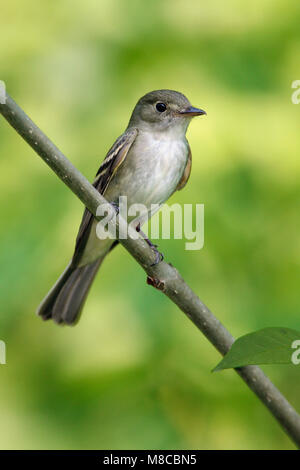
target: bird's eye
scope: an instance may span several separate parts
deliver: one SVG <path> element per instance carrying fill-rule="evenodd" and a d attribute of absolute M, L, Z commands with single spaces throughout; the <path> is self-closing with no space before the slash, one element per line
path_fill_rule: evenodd
<path fill-rule="evenodd" d="M 161 113 L 165 111 L 167 107 L 165 103 L 161 102 L 160 102 L 156 104 L 156 107 L 157 111 Z"/>

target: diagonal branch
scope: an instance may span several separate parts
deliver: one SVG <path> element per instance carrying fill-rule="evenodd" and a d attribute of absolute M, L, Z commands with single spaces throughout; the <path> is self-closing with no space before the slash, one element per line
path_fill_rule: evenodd
<path fill-rule="evenodd" d="M 200 330 L 222 355 L 226 354 L 234 342 L 234 338 L 191 289 L 172 265 L 165 262 L 152 266 L 155 259 L 153 251 L 142 237 L 135 239 L 129 237 L 125 239 L 121 239 L 120 242 L 142 267 L 148 275 L 148 283 L 159 289 L 175 303 L 190 319 Z M 59 177 L 77 196 L 90 211 L 95 215 L 99 205 L 107 202 L 88 181 L 33 122 L 13 100 L 7 93 L 4 105 L 0 100 L 0 112 L 11 125 Z M 258 366 L 247 366 L 235 370 L 249 387 L 265 405 L 298 447 L 300 449 L 300 416 Z M 116 226 L 117 229 L 127 229 L 125 220 L 120 219 Z"/>

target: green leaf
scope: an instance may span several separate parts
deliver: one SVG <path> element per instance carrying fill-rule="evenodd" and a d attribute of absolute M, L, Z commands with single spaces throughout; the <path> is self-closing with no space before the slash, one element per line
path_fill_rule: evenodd
<path fill-rule="evenodd" d="M 237 339 L 233 344 L 231 348 L 221 361 L 213 370 L 213 372 L 225 369 L 241 367 L 247 365 L 276 364 L 293 364 L 292 357 L 300 358 L 300 332 L 288 328 L 274 327 L 270 327 L 248 334 Z M 299 343 L 292 344 L 296 341 L 299 341 Z"/>

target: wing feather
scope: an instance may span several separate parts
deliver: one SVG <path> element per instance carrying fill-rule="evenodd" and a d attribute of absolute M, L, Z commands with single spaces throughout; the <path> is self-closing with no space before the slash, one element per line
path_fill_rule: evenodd
<path fill-rule="evenodd" d="M 176 190 L 180 190 L 184 188 L 189 178 L 191 173 L 192 161 L 192 155 L 191 150 L 189 144 L 188 145 L 188 157 L 186 166 L 182 176 L 177 186 Z"/>
<path fill-rule="evenodd" d="M 136 138 L 138 131 L 135 127 L 128 130 L 116 140 L 114 144 L 108 152 L 97 173 L 93 185 L 101 194 L 104 194 L 109 183 L 122 163 L 124 161 L 129 150 Z M 72 261 L 76 265 L 82 254 L 89 235 L 92 224 L 93 216 L 89 210 L 85 208 L 78 234 L 76 240 L 75 250 Z"/>

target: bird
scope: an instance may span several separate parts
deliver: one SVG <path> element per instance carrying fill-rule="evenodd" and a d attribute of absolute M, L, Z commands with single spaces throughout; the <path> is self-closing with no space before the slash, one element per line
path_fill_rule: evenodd
<path fill-rule="evenodd" d="M 140 230 L 141 224 L 151 217 L 151 205 L 155 204 L 161 207 L 175 191 L 180 190 L 185 186 L 191 173 L 192 157 L 191 150 L 185 133 L 193 117 L 207 114 L 204 110 L 194 107 L 183 93 L 173 90 L 163 89 L 150 92 L 141 97 L 134 108 L 125 132 L 118 138 L 108 152 L 97 173 L 93 185 L 105 198 L 111 204 L 117 206 L 120 196 L 126 196 L 128 206 L 139 203 L 144 205 L 147 210 L 142 219 L 137 220 L 136 229 Z M 98 222 L 89 210 L 85 208 L 75 244 L 74 254 L 66 269 L 38 307 L 37 314 L 45 320 L 52 319 L 56 324 L 73 325 L 77 323 L 90 288 L 100 266 L 106 256 L 119 241 L 110 239 L 99 239 L 95 230 Z"/>

